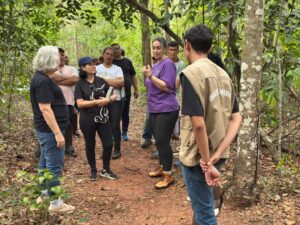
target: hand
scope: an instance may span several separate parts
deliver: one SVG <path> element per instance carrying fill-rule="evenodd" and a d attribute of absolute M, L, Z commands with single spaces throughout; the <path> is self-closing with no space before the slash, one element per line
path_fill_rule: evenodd
<path fill-rule="evenodd" d="M 138 90 L 134 90 L 134 97 L 136 100 L 139 96 L 139 91 Z"/>
<path fill-rule="evenodd" d="M 55 138 L 57 143 L 57 147 L 58 149 L 62 149 L 65 145 L 65 140 L 63 134 L 60 132 L 59 132 L 55 134 Z"/>
<path fill-rule="evenodd" d="M 213 166 L 209 166 L 205 173 L 205 179 L 207 183 L 208 186 L 218 187 L 222 187 L 221 181 L 220 178 L 220 174 L 218 170 Z"/>
<path fill-rule="evenodd" d="M 150 76 L 152 74 L 152 70 L 150 66 L 148 65 L 146 66 L 144 66 L 143 69 L 143 73 L 146 78 Z"/>
<path fill-rule="evenodd" d="M 219 153 L 216 151 L 212 156 L 209 161 L 208 164 L 213 165 L 217 163 L 220 159 L 221 155 L 221 153 Z"/>
<path fill-rule="evenodd" d="M 101 98 L 96 100 L 96 104 L 98 107 L 102 107 L 110 103 L 110 99 L 109 98 L 105 98 L 101 97 Z"/>
<path fill-rule="evenodd" d="M 218 162 L 221 156 L 221 154 L 217 152 L 215 152 L 209 160 L 208 162 L 204 162 L 201 158 L 200 161 L 200 165 L 202 169 L 204 172 L 207 171 L 208 167 L 213 165 Z"/>

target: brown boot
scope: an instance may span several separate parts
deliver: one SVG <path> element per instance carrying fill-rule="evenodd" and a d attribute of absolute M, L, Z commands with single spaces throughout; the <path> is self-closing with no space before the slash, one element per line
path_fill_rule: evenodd
<path fill-rule="evenodd" d="M 148 173 L 149 176 L 153 178 L 155 177 L 159 177 L 162 176 L 163 170 L 163 169 L 160 165 L 157 169 L 156 167 L 156 170 Z"/>
<path fill-rule="evenodd" d="M 163 172 L 162 171 L 163 175 L 163 180 L 159 181 L 155 186 L 156 189 L 163 189 L 169 187 L 170 185 L 174 183 L 174 179 L 171 174 L 170 174 Z"/>

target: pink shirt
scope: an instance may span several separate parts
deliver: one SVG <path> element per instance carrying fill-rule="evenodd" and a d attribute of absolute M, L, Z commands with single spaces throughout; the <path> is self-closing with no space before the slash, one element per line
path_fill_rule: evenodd
<path fill-rule="evenodd" d="M 72 105 L 73 107 L 75 103 L 74 96 L 74 89 L 75 85 L 71 86 L 60 85 L 58 86 L 62 89 L 67 105 Z M 66 66 L 62 66 L 64 67 L 59 68 L 58 74 L 64 77 L 67 77 L 78 76 L 78 70 L 75 68 L 74 67 L 65 65 Z"/>

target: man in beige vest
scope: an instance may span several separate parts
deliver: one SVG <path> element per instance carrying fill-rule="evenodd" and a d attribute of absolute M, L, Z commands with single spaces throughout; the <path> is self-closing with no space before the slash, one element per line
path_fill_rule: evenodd
<path fill-rule="evenodd" d="M 183 164 L 183 173 L 185 182 L 191 201 L 195 220 L 194 224 L 216 225 L 217 221 L 214 212 L 214 201 L 212 187 L 216 187 L 221 186 L 220 175 L 217 169 L 220 163 L 229 157 L 229 146 L 236 135 L 242 122 L 242 118 L 239 112 L 238 105 L 234 92 L 232 83 L 227 73 L 207 58 L 207 55 L 211 48 L 213 35 L 209 28 L 204 25 L 198 25 L 186 31 L 184 38 L 184 53 L 189 64 L 182 72 L 180 79 L 181 85 L 181 111 L 182 115 L 181 120 L 181 144 L 179 156 L 180 160 Z"/>

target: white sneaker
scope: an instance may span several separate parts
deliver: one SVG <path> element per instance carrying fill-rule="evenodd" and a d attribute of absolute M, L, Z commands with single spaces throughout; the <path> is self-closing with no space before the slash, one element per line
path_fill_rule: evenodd
<path fill-rule="evenodd" d="M 70 213 L 74 211 L 75 209 L 75 207 L 67 204 L 62 201 L 64 200 L 58 199 L 51 201 L 48 209 L 49 213 Z"/>
<path fill-rule="evenodd" d="M 219 208 L 215 208 L 214 210 L 215 216 L 219 216 L 218 215 L 220 211 Z"/>

